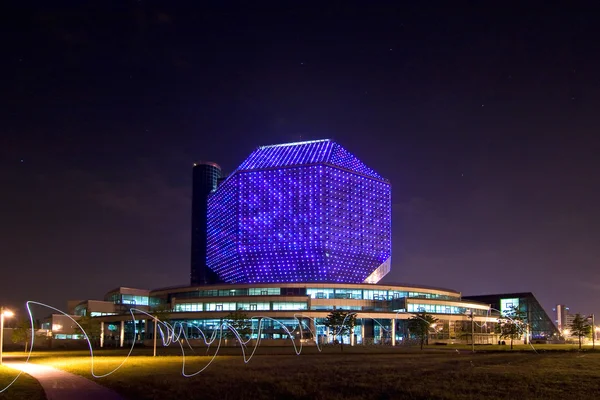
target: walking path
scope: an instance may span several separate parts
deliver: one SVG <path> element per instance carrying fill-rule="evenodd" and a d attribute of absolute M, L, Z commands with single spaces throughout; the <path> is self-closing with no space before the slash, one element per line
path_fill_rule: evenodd
<path fill-rule="evenodd" d="M 22 371 L 30 375 L 34 378 L 38 380 L 46 394 L 47 400 L 123 400 L 123 398 L 111 389 L 106 388 L 80 376 L 76 375 L 51 367 L 29 363 L 5 363 L 5 365 Z"/>

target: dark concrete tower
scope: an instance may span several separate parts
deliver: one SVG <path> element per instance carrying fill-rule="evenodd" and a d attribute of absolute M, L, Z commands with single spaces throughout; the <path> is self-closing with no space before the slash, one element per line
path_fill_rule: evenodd
<path fill-rule="evenodd" d="M 206 263 L 207 251 L 207 203 L 209 194 L 217 189 L 217 182 L 221 175 L 221 169 L 218 164 L 210 162 L 198 162 L 194 164 L 193 171 L 192 220 L 191 257 L 190 285 L 201 285 L 219 282 L 216 274 L 208 268 Z"/>

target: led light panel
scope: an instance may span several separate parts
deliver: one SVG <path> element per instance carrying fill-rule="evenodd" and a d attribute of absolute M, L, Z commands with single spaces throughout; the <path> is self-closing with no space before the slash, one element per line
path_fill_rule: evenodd
<path fill-rule="evenodd" d="M 225 281 L 232 283 L 286 282 L 334 282 L 361 283 L 391 256 L 391 185 L 337 144 L 328 140 L 260 147 L 209 197 L 208 212 L 208 240 L 207 265 Z"/>

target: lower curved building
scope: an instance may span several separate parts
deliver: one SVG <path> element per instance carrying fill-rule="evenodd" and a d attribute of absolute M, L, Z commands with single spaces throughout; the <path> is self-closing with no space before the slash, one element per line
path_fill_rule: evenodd
<path fill-rule="evenodd" d="M 431 314 L 439 321 L 430 328 L 429 338 L 441 342 L 497 343 L 499 338 L 495 331 L 499 316 L 485 299 L 464 299 L 459 291 L 408 285 L 377 284 L 391 269 L 391 183 L 330 139 L 259 147 L 231 174 L 217 186 L 218 166 L 209 162 L 197 167 L 198 207 L 194 206 L 195 233 L 202 234 L 193 244 L 192 285 L 149 290 L 118 288 L 107 293 L 103 301 L 74 302 L 69 312 L 79 317 L 89 315 L 101 323 L 101 345 L 113 342 L 122 347 L 127 341 L 142 341 L 156 337 L 151 318 L 141 313 L 134 323 L 130 309 L 152 312 L 162 310 L 160 315 L 183 329 L 190 340 L 215 335 L 233 314 L 241 315 L 251 330 L 244 335 L 264 343 L 301 338 L 314 343 L 334 340 L 323 322 L 332 311 L 341 309 L 356 314 L 356 326 L 344 340 L 351 344 L 395 344 L 412 338 L 406 321 L 421 313 Z M 55 338 L 66 339 L 78 334 L 64 328 L 73 324 L 57 315 L 51 330 Z M 226 283 L 210 284 L 209 274 Z"/>
<path fill-rule="evenodd" d="M 103 324 L 102 345 L 126 346 L 131 340 L 142 341 L 153 338 L 153 324 L 141 313 L 133 323 L 130 309 L 150 310 L 154 307 L 164 310 L 161 318 L 167 318 L 171 324 L 181 324 L 190 340 L 213 335 L 233 312 L 243 313 L 251 329 L 248 339 L 260 339 L 262 343 L 283 344 L 290 339 L 306 339 L 306 344 L 324 343 L 335 340 L 324 324 L 325 319 L 334 310 L 342 309 L 356 314 L 356 324 L 351 335 L 344 336 L 346 344 L 381 344 L 396 345 L 411 338 L 407 321 L 415 315 L 424 312 L 437 318 L 438 322 L 431 328 L 430 339 L 439 342 L 472 342 L 484 344 L 497 342 L 499 336 L 493 332 L 499 316 L 492 315 L 489 304 L 462 299 L 461 293 L 453 290 L 420 286 L 404 285 L 317 283 L 276 283 L 270 284 L 227 284 L 173 287 L 146 291 L 128 288 L 118 288 L 106 294 L 104 301 L 87 301 L 77 304 L 72 311 L 77 315 L 90 315 Z"/>

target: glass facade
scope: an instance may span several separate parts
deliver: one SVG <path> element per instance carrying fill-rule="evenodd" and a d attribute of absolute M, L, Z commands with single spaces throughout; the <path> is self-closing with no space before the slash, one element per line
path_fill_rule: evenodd
<path fill-rule="evenodd" d="M 282 288 L 239 288 L 235 289 L 218 289 L 198 290 L 183 292 L 173 293 L 169 295 L 172 298 L 190 298 L 213 297 L 244 296 L 271 296 L 285 294 L 291 289 L 292 291 L 291 295 L 303 295 L 307 292 L 302 288 L 287 288 L 285 293 L 282 293 Z"/>
<path fill-rule="evenodd" d="M 391 256 L 391 185 L 336 143 L 327 140 L 258 148 L 208 199 L 208 240 L 207 263 L 223 280 L 230 283 L 289 282 L 338 282 L 361 283 Z"/>
<path fill-rule="evenodd" d="M 453 306 L 449 305 L 439 304 L 415 304 L 409 303 L 407 306 L 407 312 L 412 313 L 417 313 L 424 312 L 428 313 L 445 314 L 465 314 L 470 313 L 471 308 Z M 487 316 L 489 310 L 473 309 L 473 315 Z"/>
<path fill-rule="evenodd" d="M 272 304 L 273 310 L 307 310 L 307 303 L 305 302 L 273 302 Z"/>
<path fill-rule="evenodd" d="M 404 300 L 399 303 L 386 297 L 386 301 L 381 302 L 377 301 L 382 294 L 372 293 L 374 303 L 362 306 L 356 305 L 323 304 L 311 305 L 310 309 L 324 311 L 338 309 L 361 311 L 396 312 L 444 314 L 464 315 L 470 313 L 471 308 L 458 306 L 454 304 L 427 304 L 411 303 L 405 304 Z M 229 311 L 241 309 L 247 311 L 294 311 L 309 310 L 308 303 L 295 300 L 264 302 L 266 301 L 254 302 L 246 300 L 238 302 L 216 302 L 212 301 L 187 303 L 177 303 L 174 307 L 175 312 Z M 324 291 L 310 293 L 312 299 L 340 299 L 361 300 L 361 294 L 355 289 L 345 289 L 348 291 L 336 294 L 334 289 L 318 289 Z M 472 309 L 475 315 L 484 316 L 488 315 L 488 309 Z M 454 302 L 459 299 L 454 298 Z"/>
<path fill-rule="evenodd" d="M 500 310 L 502 314 L 502 315 L 506 315 L 507 313 L 512 311 L 513 307 L 519 308 L 519 299 L 517 298 L 512 298 L 510 299 L 501 299 L 500 302 Z"/>
<path fill-rule="evenodd" d="M 309 322 L 303 318 L 300 322 L 295 319 L 280 319 L 276 320 L 255 318 L 249 320 L 251 332 L 248 336 L 251 339 L 257 339 L 259 335 L 261 339 L 290 339 L 289 333 L 291 333 L 293 338 L 300 338 L 300 329 L 302 329 L 304 338 L 309 337 Z M 194 320 L 173 320 L 172 324 L 181 324 L 188 339 L 201 339 L 205 336 L 209 337 L 213 332 L 219 330 L 223 321 L 220 319 L 198 319 Z M 227 334 L 226 330 L 224 329 L 225 334 Z M 199 332 L 202 330 L 203 335 Z"/>
<path fill-rule="evenodd" d="M 190 312 L 213 311 L 233 311 L 241 309 L 245 311 L 276 311 L 280 310 L 284 311 L 289 310 L 307 310 L 308 308 L 306 302 L 230 302 L 217 303 L 211 302 L 209 303 L 179 303 L 175 305 L 174 310 L 176 312 Z"/>
<path fill-rule="evenodd" d="M 314 299 L 343 299 L 366 300 L 392 300 L 410 297 L 411 298 L 416 298 L 446 300 L 460 300 L 460 294 L 454 295 L 455 296 L 432 293 L 408 291 L 386 290 L 369 290 L 350 288 L 335 288 L 291 287 L 271 287 L 265 288 L 259 287 L 255 288 L 215 289 L 197 290 L 182 292 L 175 292 L 168 295 L 170 301 L 172 298 L 181 299 L 211 297 L 252 296 L 307 296 Z M 150 301 L 157 301 L 156 298 L 151 298 Z"/>
<path fill-rule="evenodd" d="M 140 296 L 136 295 L 124 294 L 118 292 L 114 292 L 107 296 L 107 301 L 117 304 L 143 305 L 145 306 L 149 305 L 149 296 Z"/>
<path fill-rule="evenodd" d="M 421 292 L 413 292 L 390 290 L 368 290 L 347 288 L 309 288 L 306 289 L 306 294 L 315 299 L 345 299 L 368 300 L 391 300 L 409 297 L 414 298 L 436 299 L 445 300 L 455 300 L 460 299 L 459 295 L 453 296 Z"/>
<path fill-rule="evenodd" d="M 524 316 L 525 322 L 529 324 L 530 331 L 532 339 L 536 339 L 543 340 L 559 334 L 558 330 L 553 321 L 547 314 L 532 292 L 523 292 L 521 293 L 514 293 L 474 296 L 469 296 L 464 298 L 492 305 L 491 306 L 491 311 L 499 311 L 504 314 L 511 306 L 517 307 Z"/>

